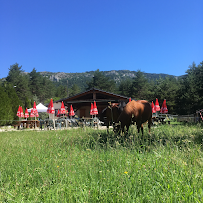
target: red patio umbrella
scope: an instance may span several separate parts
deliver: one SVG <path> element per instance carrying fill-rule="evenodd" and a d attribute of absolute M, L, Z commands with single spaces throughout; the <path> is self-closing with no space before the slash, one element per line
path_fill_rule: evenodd
<path fill-rule="evenodd" d="M 93 115 L 97 115 L 98 114 L 97 105 L 96 107 L 96 102 L 94 100 L 93 111 Z"/>
<path fill-rule="evenodd" d="M 71 103 L 69 115 L 72 116 L 76 115 L 75 114 Z"/>
<path fill-rule="evenodd" d="M 36 110 L 34 114 L 35 114 L 35 117 L 39 117 L 39 115 L 37 109 Z"/>
<path fill-rule="evenodd" d="M 55 125 L 54 116 L 55 112 L 53 104 L 53 102 L 52 97 L 48 106 L 47 113 L 52 114 L 53 114 L 53 119 L 52 117 L 54 125 L 54 129 L 55 129 Z"/>
<path fill-rule="evenodd" d="M 33 109 L 31 109 L 30 117 L 35 117 L 35 114 L 33 113 Z"/>
<path fill-rule="evenodd" d="M 94 115 L 93 110 L 93 103 L 91 103 L 90 115 L 94 116 L 92 115 Z"/>
<path fill-rule="evenodd" d="M 65 114 L 66 112 L 65 107 L 63 101 L 62 101 L 61 105 L 60 114 Z"/>
<path fill-rule="evenodd" d="M 160 113 L 164 113 L 162 114 L 168 113 L 168 110 L 166 104 L 166 99 L 164 99 L 161 109 Z"/>
<path fill-rule="evenodd" d="M 152 109 L 152 113 L 156 113 L 153 101 L 152 101 L 151 105 Z"/>
<path fill-rule="evenodd" d="M 58 108 L 57 117 L 60 117 L 60 112 Z"/>
<path fill-rule="evenodd" d="M 20 114 L 20 118 L 21 116 L 23 119 L 24 115 L 23 110 L 21 105 L 20 110 L 21 108 L 20 112 L 21 110 Z"/>
<path fill-rule="evenodd" d="M 56 113 L 55 112 L 53 104 L 53 102 L 52 98 L 51 98 L 47 111 L 47 113 L 52 114 Z"/>
<path fill-rule="evenodd" d="M 17 115 L 19 118 L 19 119 L 24 117 L 24 114 L 21 106 L 19 104 L 18 112 L 17 110 Z"/>
<path fill-rule="evenodd" d="M 18 110 L 16 115 L 20 118 L 21 114 L 21 109 L 19 104 Z"/>
<path fill-rule="evenodd" d="M 36 106 L 36 102 L 34 100 L 33 109 L 33 113 L 35 114 L 37 110 Z"/>
<path fill-rule="evenodd" d="M 26 108 L 24 116 L 26 118 L 30 117 L 29 116 L 28 109 Z"/>
<path fill-rule="evenodd" d="M 160 108 L 157 97 L 156 99 L 155 106 L 154 107 L 156 112 L 159 111 L 160 111 Z"/>

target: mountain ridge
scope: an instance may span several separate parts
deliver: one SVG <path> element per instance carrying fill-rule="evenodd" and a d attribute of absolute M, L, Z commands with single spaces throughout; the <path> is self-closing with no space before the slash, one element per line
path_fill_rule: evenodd
<path fill-rule="evenodd" d="M 67 85 L 67 81 L 68 81 L 68 85 L 70 88 L 73 84 L 77 84 L 83 91 L 87 87 L 86 82 L 88 82 L 93 78 L 94 74 L 95 71 L 88 71 L 80 73 L 77 72 L 73 73 L 58 72 L 42 71 L 43 72 L 39 72 L 42 76 L 47 77 L 52 81 L 58 83 L 58 85 Z M 122 70 L 112 70 L 110 71 L 99 71 L 103 73 L 103 74 L 116 82 L 116 85 L 119 85 L 122 80 L 130 79 L 131 80 L 135 77 L 135 73 L 138 71 Z M 159 73 L 161 74 L 151 73 L 147 73 L 143 72 L 144 76 L 149 80 L 155 80 L 161 78 L 171 77 L 178 78 L 177 76 L 167 74 Z"/>

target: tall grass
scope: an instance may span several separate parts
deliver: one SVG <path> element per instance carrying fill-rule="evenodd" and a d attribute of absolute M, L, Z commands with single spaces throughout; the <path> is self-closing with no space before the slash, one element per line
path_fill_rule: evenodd
<path fill-rule="evenodd" d="M 183 126 L 179 125 L 177 126 L 165 125 L 152 128 L 151 133 L 147 133 L 147 129 L 144 129 L 144 136 L 138 135 L 135 128 L 131 126 L 128 138 L 120 137 L 110 132 L 108 136 L 105 130 L 94 130 L 89 128 L 58 131 L 42 131 L 44 132 L 32 131 L 6 132 L 0 134 L 0 201 L 3 202 L 203 202 L 203 154 L 202 150 L 203 128 L 199 125 Z"/>

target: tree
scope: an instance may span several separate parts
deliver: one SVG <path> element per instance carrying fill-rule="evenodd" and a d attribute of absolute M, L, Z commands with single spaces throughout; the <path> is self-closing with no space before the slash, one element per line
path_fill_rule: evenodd
<path fill-rule="evenodd" d="M 157 97 L 161 105 L 163 102 L 165 98 L 167 102 L 167 105 L 169 113 L 175 113 L 175 107 L 176 103 L 175 102 L 177 97 L 177 93 L 179 86 L 179 82 L 176 78 L 167 76 L 165 79 L 161 78 L 157 79 L 154 85 L 154 101 Z"/>
<path fill-rule="evenodd" d="M 56 88 L 56 92 L 55 96 L 58 97 L 63 98 L 67 97 L 67 86 L 60 85 Z"/>
<path fill-rule="evenodd" d="M 43 76 L 41 86 L 43 87 L 43 91 L 39 97 L 40 102 L 44 103 L 46 100 L 50 100 L 51 98 L 55 97 L 56 89 L 52 81 L 51 82 L 48 78 L 44 77 Z"/>
<path fill-rule="evenodd" d="M 16 114 L 19 106 L 20 105 L 24 107 L 24 106 L 22 102 L 18 97 L 16 92 L 15 89 L 11 83 L 5 82 L 4 85 L 4 90 L 8 97 L 9 97 L 10 103 L 10 108 L 12 111 L 12 119 L 17 120 L 15 119 L 19 119 L 18 118 Z"/>
<path fill-rule="evenodd" d="M 128 79 L 124 80 L 122 80 L 119 86 L 119 94 L 126 96 L 131 97 L 131 90 L 132 84 L 132 80 Z"/>
<path fill-rule="evenodd" d="M 1 119 L 0 121 L 0 125 L 10 124 L 12 123 L 14 118 L 13 113 L 11 102 L 9 97 L 5 90 L 6 89 L 1 86 L 0 87 L 0 115 Z"/>
<path fill-rule="evenodd" d="M 135 100 L 145 99 L 147 100 L 149 96 L 150 92 L 149 91 L 149 83 L 147 79 L 145 77 L 143 73 L 139 69 L 135 74 L 135 76 L 132 82 L 131 88 L 130 89 L 131 97 L 137 99 Z"/>
<path fill-rule="evenodd" d="M 87 82 L 87 90 L 93 88 L 95 88 L 111 92 L 114 92 L 115 90 L 115 81 L 110 79 L 111 78 L 106 77 L 103 73 L 98 70 L 100 69 L 97 69 L 94 73 L 94 75 L 91 81 L 89 82 Z"/>
<path fill-rule="evenodd" d="M 80 89 L 78 85 L 76 84 L 74 84 L 71 88 L 70 90 L 69 88 L 69 96 L 72 96 L 76 94 L 80 93 Z"/>
<path fill-rule="evenodd" d="M 31 105 L 31 101 L 32 100 L 28 99 L 28 97 L 25 98 L 24 106 L 25 110 L 27 107 L 28 109 L 32 107 Z"/>
<path fill-rule="evenodd" d="M 183 114 L 192 114 L 196 112 L 196 110 L 202 109 L 203 103 L 203 82 L 202 84 L 203 78 L 203 62 L 201 62 L 197 67 L 195 63 L 188 67 L 190 68 L 185 72 L 188 74 L 181 78 L 181 84 L 180 82 L 181 87 L 178 92 L 178 98 L 176 102 L 178 113 Z"/>
<path fill-rule="evenodd" d="M 30 95 L 29 84 L 28 86 L 29 79 L 28 77 L 21 68 L 23 67 L 18 65 L 17 63 L 11 66 L 10 65 L 9 73 L 6 79 L 6 81 L 10 83 L 14 86 L 19 99 L 23 102 L 26 96 L 29 98 L 30 98 L 31 94 Z"/>
<path fill-rule="evenodd" d="M 43 85 L 42 87 L 43 75 L 42 77 L 38 71 L 37 73 L 35 68 L 33 68 L 33 69 L 29 74 L 29 84 L 30 90 L 32 95 L 36 95 L 39 99 L 43 93 L 44 89 Z"/>

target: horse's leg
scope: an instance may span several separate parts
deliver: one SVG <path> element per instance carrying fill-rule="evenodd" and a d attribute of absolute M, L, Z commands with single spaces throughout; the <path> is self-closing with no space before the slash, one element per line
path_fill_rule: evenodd
<path fill-rule="evenodd" d="M 150 133 L 150 128 L 152 124 L 152 119 L 151 117 L 148 121 L 148 127 Z"/>
<path fill-rule="evenodd" d="M 137 123 L 137 127 L 138 133 L 139 135 L 140 129 L 140 125 L 141 124 Z"/>
<path fill-rule="evenodd" d="M 141 129 L 142 135 L 143 137 L 143 124 L 141 124 Z"/>
<path fill-rule="evenodd" d="M 107 122 L 107 132 L 109 135 L 109 122 Z"/>
<path fill-rule="evenodd" d="M 129 128 L 129 124 L 127 127 L 126 125 L 126 130 L 128 133 Z"/>

